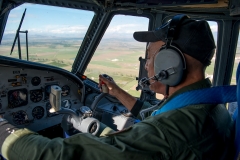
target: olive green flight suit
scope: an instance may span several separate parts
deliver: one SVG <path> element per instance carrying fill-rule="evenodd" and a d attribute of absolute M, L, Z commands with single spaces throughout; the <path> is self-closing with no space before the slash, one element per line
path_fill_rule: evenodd
<path fill-rule="evenodd" d="M 160 159 L 164 160 L 169 159 L 187 160 L 202 159 L 206 160 L 226 159 L 227 148 L 229 144 L 231 136 L 232 119 L 224 106 L 219 105 L 200 104 L 202 105 L 193 105 L 163 113 L 155 116 L 151 116 L 140 122 L 122 131 L 108 134 L 103 137 L 98 137 L 85 133 L 77 134 L 65 139 L 61 138 L 49 139 L 27 129 L 20 129 L 8 136 L 3 145 L 2 150 L 3 156 L 10 160 L 36 160 L 40 159 L 49 160 L 75 160 L 79 159 L 84 160 L 131 160 Z M 163 103 L 166 103 L 177 95 L 186 91 L 197 89 L 206 88 L 211 86 L 210 81 L 207 79 L 180 89 Z M 110 131 L 107 127 L 103 132 Z"/>

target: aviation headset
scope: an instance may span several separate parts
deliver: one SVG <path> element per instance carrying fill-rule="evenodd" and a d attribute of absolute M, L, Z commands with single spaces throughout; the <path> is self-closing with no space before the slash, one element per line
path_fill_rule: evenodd
<path fill-rule="evenodd" d="M 182 20 L 189 17 L 185 15 L 177 15 L 172 18 L 173 19 L 169 22 L 167 36 L 165 45 L 161 48 L 159 52 L 156 56 L 154 62 L 154 70 L 156 74 L 155 79 L 168 86 L 174 86 L 178 85 L 181 81 L 183 77 L 183 73 L 186 68 L 186 63 L 185 58 L 183 54 L 179 48 L 173 45 L 172 44 L 173 39 L 176 39 L 178 35 L 179 30 Z"/>

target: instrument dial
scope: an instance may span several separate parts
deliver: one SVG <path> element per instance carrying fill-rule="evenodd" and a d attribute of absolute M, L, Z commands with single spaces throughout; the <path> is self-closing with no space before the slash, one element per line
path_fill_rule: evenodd
<path fill-rule="evenodd" d="M 32 78 L 31 82 L 33 86 L 38 86 L 41 82 L 41 81 L 40 77 L 36 76 Z"/>
<path fill-rule="evenodd" d="M 32 102 L 36 103 L 42 100 L 43 96 L 42 90 L 40 89 L 36 89 L 38 90 L 31 90 L 30 93 L 30 98 Z"/>
<path fill-rule="evenodd" d="M 61 94 L 62 96 L 66 96 L 70 94 L 70 87 L 68 85 L 64 85 L 62 88 L 62 93 Z"/>
<path fill-rule="evenodd" d="M 21 110 L 20 111 L 14 112 L 12 114 L 13 118 L 13 122 L 18 125 L 22 125 L 29 122 L 28 119 L 27 113 L 25 111 Z"/>
<path fill-rule="evenodd" d="M 41 119 L 44 115 L 44 108 L 40 106 L 35 107 L 32 111 L 32 116 L 37 119 Z"/>
<path fill-rule="evenodd" d="M 8 106 L 11 108 L 13 108 L 26 105 L 28 104 L 27 91 L 27 89 L 20 89 L 16 90 L 12 90 L 8 92 Z"/>

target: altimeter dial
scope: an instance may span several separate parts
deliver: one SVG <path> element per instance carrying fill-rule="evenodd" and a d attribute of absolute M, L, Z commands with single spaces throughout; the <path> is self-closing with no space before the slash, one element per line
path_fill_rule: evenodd
<path fill-rule="evenodd" d="M 64 85 L 62 88 L 62 93 L 61 94 L 62 96 L 66 96 L 70 94 L 70 87 L 68 85 Z"/>
<path fill-rule="evenodd" d="M 18 125 L 22 125 L 28 123 L 29 121 L 28 122 L 28 117 L 26 112 L 22 110 L 15 112 L 12 113 L 13 118 L 13 122 Z"/>
<path fill-rule="evenodd" d="M 36 76 L 32 78 L 31 81 L 32 85 L 34 86 L 38 86 L 41 82 L 41 78 Z"/>
<path fill-rule="evenodd" d="M 41 89 L 36 89 L 38 90 L 31 90 L 30 93 L 30 98 L 32 102 L 36 103 L 42 100 L 43 98 L 43 94 Z"/>
<path fill-rule="evenodd" d="M 44 108 L 40 106 L 35 107 L 32 111 L 32 116 L 37 119 L 41 119 L 44 115 Z"/>

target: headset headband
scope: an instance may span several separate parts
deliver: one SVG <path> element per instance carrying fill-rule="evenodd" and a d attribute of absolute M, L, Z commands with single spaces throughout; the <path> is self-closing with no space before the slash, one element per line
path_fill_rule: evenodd
<path fill-rule="evenodd" d="M 173 17 L 168 27 L 168 30 L 166 40 L 166 47 L 169 47 L 171 44 L 172 40 L 177 38 L 179 31 L 180 25 L 183 19 L 188 18 L 189 18 L 188 16 L 181 14 L 182 15 L 177 15 Z"/>

